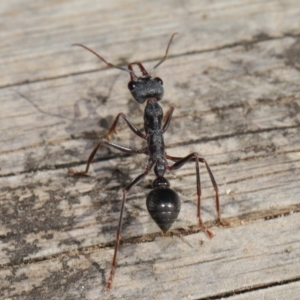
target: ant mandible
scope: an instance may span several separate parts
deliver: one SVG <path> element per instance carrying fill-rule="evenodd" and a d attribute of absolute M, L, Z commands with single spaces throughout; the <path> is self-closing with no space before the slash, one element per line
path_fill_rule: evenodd
<path fill-rule="evenodd" d="M 82 47 L 91 52 L 104 62 L 109 67 L 116 68 L 130 73 L 130 81 L 127 86 L 133 97 L 138 103 L 147 103 L 144 112 L 144 126 L 145 134 L 135 127 L 122 112 L 118 114 L 108 133 L 107 138 L 100 141 L 93 150 L 88 159 L 85 171 L 79 172 L 70 169 L 69 172 L 76 175 L 84 175 L 88 172 L 89 168 L 98 149 L 103 145 L 109 146 L 129 154 L 144 154 L 148 156 L 148 161 L 145 169 L 143 173 L 139 175 L 124 188 L 120 215 L 117 229 L 115 246 L 110 275 L 106 287 L 107 291 L 111 288 L 116 266 L 117 254 L 121 237 L 120 232 L 121 232 L 124 207 L 127 194 L 133 187 L 143 180 L 153 167 L 156 178 L 152 184 L 153 190 L 148 194 L 146 202 L 147 208 L 150 215 L 164 233 L 168 231 L 173 223 L 177 219 L 181 206 L 179 196 L 175 191 L 171 189 L 168 180 L 163 176 L 167 170 L 174 170 L 178 169 L 188 162 L 195 162 L 197 194 L 198 201 L 197 208 L 197 215 L 200 228 L 210 237 L 214 236 L 205 226 L 200 216 L 201 190 L 199 166 L 199 162 L 204 163 L 215 191 L 216 206 L 218 222 L 223 225 L 227 224 L 221 220 L 218 187 L 212 172 L 206 160 L 198 155 L 196 152 L 190 154 L 185 157 L 176 157 L 168 155 L 165 151 L 163 134 L 167 131 L 175 107 L 171 107 L 167 113 L 164 124 L 163 124 L 163 111 L 161 107 L 158 103 L 162 98 L 164 93 L 163 82 L 160 78 L 151 76 L 153 71 L 166 60 L 168 54 L 169 48 L 176 33 L 174 33 L 170 39 L 164 56 L 148 73 L 140 62 L 136 62 L 128 64 L 128 69 L 114 65 L 103 58 L 91 49 L 81 44 L 73 44 Z M 147 145 L 144 149 L 137 150 L 118 145 L 109 141 L 113 133 L 116 133 L 116 127 L 120 117 L 124 119 L 131 131 L 141 138 L 147 141 Z M 138 66 L 143 76 L 137 76 L 133 69 L 134 64 Z M 166 160 L 170 160 L 175 163 L 170 166 Z"/>

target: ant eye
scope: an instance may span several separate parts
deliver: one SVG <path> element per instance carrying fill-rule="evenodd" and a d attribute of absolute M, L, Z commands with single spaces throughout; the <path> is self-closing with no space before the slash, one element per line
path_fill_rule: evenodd
<path fill-rule="evenodd" d="M 136 85 L 134 81 L 130 81 L 128 84 L 128 88 L 131 92 L 132 91 L 136 88 Z"/>
<path fill-rule="evenodd" d="M 163 82 L 161 78 L 157 77 L 153 79 L 158 82 L 162 85 L 163 85 Z"/>

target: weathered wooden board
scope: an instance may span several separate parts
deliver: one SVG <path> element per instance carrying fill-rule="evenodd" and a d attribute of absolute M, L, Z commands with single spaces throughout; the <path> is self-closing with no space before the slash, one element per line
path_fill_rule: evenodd
<path fill-rule="evenodd" d="M 0 63 L 1 108 L 0 119 L 0 298 L 43 299 L 132 299 L 132 294 L 137 299 L 217 299 L 223 297 L 231 299 L 296 299 L 299 291 L 299 242 L 300 146 L 299 129 L 300 93 L 299 52 L 300 4 L 296 1 L 184 1 L 149 2 L 123 1 L 72 1 L 43 3 L 14 1 L 0 3 L 1 34 Z M 82 169 L 89 154 L 99 139 L 103 138 L 117 113 L 124 112 L 135 125 L 142 129 L 143 106 L 136 104 L 127 90 L 128 74 L 107 68 L 87 51 L 69 47 L 73 42 L 82 42 L 98 50 L 105 58 L 116 63 L 143 60 L 149 69 L 162 56 L 171 33 L 180 30 L 170 50 L 170 57 L 155 73 L 164 80 L 165 96 L 161 103 L 165 111 L 171 106 L 175 107 L 174 116 L 165 138 L 169 154 L 182 156 L 197 150 L 210 163 L 220 189 L 222 214 L 232 225 L 228 228 L 215 228 L 214 193 L 205 168 L 201 166 L 203 219 L 216 235 L 211 241 L 196 227 L 195 168 L 193 163 L 166 175 L 182 199 L 182 210 L 172 232 L 176 237 L 161 238 L 158 229 L 146 211 L 145 198 L 153 179 L 153 174 L 129 194 L 124 219 L 123 240 L 112 294 L 102 294 L 108 275 L 119 212 L 122 187 L 142 172 L 146 156 L 128 157 L 109 149 L 100 149 L 88 177 L 78 178 L 67 175 L 68 167 Z M 114 142 L 140 149 L 142 144 L 121 121 Z"/>
<path fill-rule="evenodd" d="M 7 289 L 2 293 L 2 297 L 12 297 L 20 295 L 20 291 L 30 299 L 37 299 L 41 294 L 46 299 L 132 299 L 132 295 L 136 295 L 138 299 L 204 299 L 222 297 L 222 295 L 244 292 L 248 289 L 259 288 L 265 289 L 270 283 L 299 279 L 300 256 L 300 236 L 299 232 L 300 220 L 297 213 L 284 217 L 233 228 L 215 229 L 216 237 L 210 240 L 201 233 L 184 236 L 180 239 L 176 237 L 158 238 L 154 241 L 149 243 L 127 244 L 123 246 L 119 256 L 119 266 L 111 293 L 105 293 L 104 288 L 105 279 L 108 275 L 108 268 L 113 250 L 92 248 L 81 251 L 74 251 L 41 261 L 17 267 L 9 267 L 0 271 L 1 283 Z M 296 294 L 285 291 L 285 295 L 293 295 L 288 299 L 295 299 Z"/>
<path fill-rule="evenodd" d="M 277 151 L 281 152 L 283 147 L 289 147 L 289 151 L 295 151 L 294 144 L 284 138 L 284 131 L 297 129 L 299 124 L 299 89 L 300 74 L 294 67 L 286 64 L 291 57 L 290 53 L 297 50 L 297 38 L 285 38 L 279 40 L 257 43 L 248 48 L 239 46 L 214 52 L 186 56 L 170 60 L 157 72 L 165 81 L 166 95 L 162 105 L 166 111 L 171 105 L 175 106 L 174 118 L 166 135 L 167 146 L 171 148 L 179 145 L 185 147 L 176 155 L 185 155 L 189 149 L 204 155 L 215 164 L 251 158 L 255 155 L 260 156 Z M 121 111 L 127 114 L 134 124 L 142 128 L 142 107 L 136 104 L 127 91 L 127 74 L 120 75 L 120 71 L 106 70 L 101 72 L 58 79 L 3 89 L 2 104 L 3 117 L 0 122 L 2 128 L 0 162 L 2 175 L 40 169 L 70 165 L 78 160 L 85 161 L 90 151 L 100 138 L 105 137 L 114 117 Z M 141 143 L 126 127 L 115 139 L 121 144 L 130 144 L 134 147 L 140 147 Z M 272 138 L 265 139 L 264 134 L 276 135 Z M 194 145 L 187 150 L 186 145 Z"/>
<path fill-rule="evenodd" d="M 113 175 L 106 162 L 99 164 L 98 178 L 87 178 L 81 179 L 69 177 L 62 171 L 47 171 L 17 176 L 2 181 L 9 188 L 1 188 L 7 193 L 1 197 L 2 218 L 1 235 L 5 237 L 0 246 L 0 264 L 16 264 L 33 259 L 38 259 L 83 247 L 111 244 L 114 240 L 117 221 L 119 216 L 121 194 L 118 174 Z M 240 217 L 244 221 L 270 217 L 286 213 L 290 211 L 300 211 L 299 202 L 297 197 L 300 188 L 297 184 L 300 179 L 299 173 L 284 170 L 286 162 L 283 157 L 278 157 L 276 166 L 280 171 L 269 167 L 272 163 L 271 159 L 240 164 L 244 169 L 223 168 L 215 168 L 215 175 L 225 181 L 220 184 L 223 216 L 235 220 Z M 145 202 L 145 189 L 138 186 L 128 198 L 124 220 L 123 231 L 123 238 L 136 237 L 159 231 L 147 213 Z M 180 174 L 180 178 L 170 180 L 180 193 L 183 203 L 179 221 L 173 226 L 186 228 L 196 224 L 195 176 L 194 171 L 189 169 Z M 215 213 L 212 189 L 207 176 L 203 182 L 203 217 L 205 221 L 212 221 L 215 217 Z M 295 170 L 300 168 L 299 160 L 293 162 Z M 134 174 L 138 173 L 137 169 Z"/>
<path fill-rule="evenodd" d="M 262 299 L 266 300 L 281 299 L 299 300 L 300 286 L 299 282 L 296 278 L 297 282 L 287 283 L 283 283 L 281 282 L 278 286 L 270 288 L 270 287 L 264 288 L 266 289 L 261 288 L 255 291 L 251 292 L 245 292 L 247 293 L 242 292 L 241 294 L 227 298 L 227 299 L 234 300 L 243 300 Z"/>
<path fill-rule="evenodd" d="M 0 86 L 12 85 L 64 76 L 76 73 L 98 69 L 97 60 L 90 55 L 83 55 L 81 50 L 71 49 L 70 45 L 77 42 L 85 43 L 99 51 L 110 60 L 118 61 L 147 60 L 156 59 L 161 56 L 161 49 L 165 46 L 167 37 L 173 32 L 180 32 L 176 47 L 172 53 L 180 55 L 226 47 L 249 41 L 265 40 L 284 36 L 296 35 L 300 34 L 300 6 L 298 0 L 285 0 L 279 1 L 269 0 L 261 1 L 233 0 L 221 1 L 197 0 L 179 1 L 175 0 L 162 2 L 158 0 L 152 1 L 129 0 L 123 1 L 90 1 L 88 5 L 85 0 L 40 2 L 16 0 L 12 1 L 1 1 L 0 6 L 1 33 L 0 64 Z"/>

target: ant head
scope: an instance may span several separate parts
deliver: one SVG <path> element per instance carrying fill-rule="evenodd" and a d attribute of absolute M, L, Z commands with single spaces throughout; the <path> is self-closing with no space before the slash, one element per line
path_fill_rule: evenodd
<path fill-rule="evenodd" d="M 158 77 L 152 78 L 152 77 L 148 75 L 148 76 L 139 77 L 135 79 L 130 81 L 128 84 L 128 88 L 130 91 L 134 99 L 139 103 L 144 103 L 147 99 L 152 98 L 156 98 L 158 101 L 162 99 L 164 94 L 163 81 L 159 78 Z"/>
<path fill-rule="evenodd" d="M 135 100 L 140 103 L 144 103 L 147 99 L 152 98 L 156 98 L 158 101 L 162 99 L 164 92 L 163 86 L 163 82 L 159 77 L 152 78 L 151 75 L 154 70 L 161 64 L 166 60 L 168 54 L 169 48 L 174 37 L 178 33 L 174 33 L 171 37 L 167 47 L 166 52 L 163 58 L 151 69 L 149 74 L 140 62 L 132 63 L 128 65 L 128 71 L 130 74 L 131 81 L 128 84 L 128 88 L 132 95 Z M 132 66 L 137 65 L 142 73 L 142 77 L 138 77 L 134 72 Z"/>

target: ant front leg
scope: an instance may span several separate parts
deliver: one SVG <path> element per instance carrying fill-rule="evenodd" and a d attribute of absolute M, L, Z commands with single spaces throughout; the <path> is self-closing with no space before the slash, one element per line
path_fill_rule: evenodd
<path fill-rule="evenodd" d="M 213 174 L 208 164 L 205 159 L 198 156 L 198 153 L 193 153 L 183 158 L 166 155 L 166 158 L 176 162 L 171 166 L 167 168 L 170 170 L 174 170 L 178 169 L 184 165 L 186 163 L 191 161 L 195 161 L 196 173 L 197 193 L 198 199 L 197 212 L 197 216 L 199 220 L 199 224 L 203 231 L 210 237 L 214 236 L 213 235 L 205 226 L 201 218 L 200 212 L 201 210 L 201 184 L 200 177 L 199 162 L 200 162 L 204 163 L 208 172 L 213 186 L 215 191 L 216 199 L 216 207 L 218 218 L 218 222 L 223 225 L 227 225 L 227 223 L 222 221 L 221 218 L 219 200 L 219 196 L 218 187 L 213 175 Z"/>
<path fill-rule="evenodd" d="M 112 136 L 112 134 L 116 134 L 117 133 L 116 128 L 118 122 L 120 117 L 122 117 L 126 122 L 128 126 L 132 131 L 134 133 L 140 137 L 144 139 L 146 139 L 146 135 L 144 134 L 133 125 L 128 119 L 124 113 L 119 113 L 115 119 L 115 120 L 113 124 L 109 130 L 108 134 L 107 135 L 107 139 L 110 140 Z"/>
<path fill-rule="evenodd" d="M 112 147 L 126 153 L 131 154 L 147 154 L 147 148 L 142 149 L 138 150 L 132 149 L 110 142 L 106 140 L 101 140 L 96 146 L 93 150 L 88 159 L 85 171 L 75 172 L 71 167 L 68 171 L 68 173 L 76 175 L 86 175 L 89 169 L 90 164 L 91 164 L 96 153 L 100 147 L 100 146 L 104 145 Z"/>

